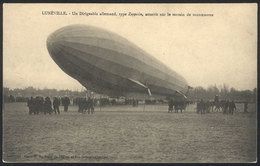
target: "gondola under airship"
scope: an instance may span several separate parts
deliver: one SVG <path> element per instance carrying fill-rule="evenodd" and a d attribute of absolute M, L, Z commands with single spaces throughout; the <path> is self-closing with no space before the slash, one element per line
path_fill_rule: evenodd
<path fill-rule="evenodd" d="M 159 96 L 173 96 L 177 93 L 185 96 L 184 92 L 188 90 L 188 86 L 186 80 L 181 76 L 147 53 L 126 39 L 116 34 L 97 27 L 82 25 L 70 25 L 57 30 L 50 35 L 47 40 L 47 48 L 52 58 L 61 69 L 70 76 L 77 80 L 89 90 L 91 90 L 97 93 L 104 94 L 111 96 L 137 97 L 151 95 L 156 97 Z"/>

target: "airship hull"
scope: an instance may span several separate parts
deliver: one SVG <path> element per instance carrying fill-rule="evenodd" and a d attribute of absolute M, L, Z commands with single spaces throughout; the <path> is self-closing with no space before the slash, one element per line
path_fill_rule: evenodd
<path fill-rule="evenodd" d="M 182 91 L 187 89 L 187 83 L 185 79 L 178 74 L 167 67 L 159 61 L 124 38 L 111 32 L 95 27 L 83 25 L 72 25 L 59 29 L 50 35 L 47 40 L 47 48 L 51 56 L 63 71 L 78 81 L 87 88 L 95 92 L 112 96 L 126 96 L 147 95 L 147 87 L 153 96 L 169 96 L 174 94 L 178 91 Z"/>

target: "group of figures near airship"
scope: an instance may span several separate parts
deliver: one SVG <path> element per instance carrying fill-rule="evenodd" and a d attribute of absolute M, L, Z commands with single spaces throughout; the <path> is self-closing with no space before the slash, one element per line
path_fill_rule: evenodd
<path fill-rule="evenodd" d="M 34 98 L 32 97 L 27 101 L 27 105 L 29 109 L 29 114 L 39 114 L 41 113 L 46 114 L 50 114 L 54 113 L 56 114 L 60 114 L 60 108 L 59 110 L 60 105 L 64 105 L 64 112 L 68 112 L 68 107 L 71 103 L 69 97 L 61 97 L 63 98 L 54 97 L 52 102 L 49 96 L 45 98 L 38 96 Z M 204 114 L 212 112 L 223 112 L 223 114 L 233 114 L 236 109 L 236 105 L 234 101 L 224 100 L 220 100 L 216 97 L 214 101 L 204 100 L 202 99 L 196 103 L 196 112 L 199 114 Z M 73 105 L 78 105 L 78 112 L 85 114 L 85 113 L 92 114 L 94 113 L 94 108 L 96 105 L 105 106 L 104 100 L 91 98 L 92 97 L 85 98 L 81 98 L 77 97 L 75 103 L 73 98 Z M 183 99 L 182 100 L 178 99 L 179 100 L 168 99 L 168 113 L 172 113 L 174 109 L 175 114 L 176 113 L 185 111 L 187 106 L 194 103 L 194 102 Z M 138 107 L 139 100 L 132 99 L 130 103 L 133 107 Z M 118 103 L 113 99 L 110 103 L 108 99 L 108 105 L 122 105 L 122 103 Z M 244 112 L 248 112 L 248 103 L 244 101 Z M 129 105 L 127 98 L 124 103 L 124 105 Z M 144 104 L 152 104 L 146 100 L 145 100 Z M 164 103 L 158 102 L 159 105 Z"/>
<path fill-rule="evenodd" d="M 38 96 L 34 98 L 32 97 L 27 101 L 27 105 L 29 109 L 29 114 L 39 114 L 41 113 L 46 114 L 50 114 L 54 113 L 56 114 L 60 114 L 60 110 L 59 108 L 61 103 L 64 107 L 64 112 L 67 112 L 70 104 L 70 100 L 69 97 L 61 97 L 63 98 L 55 97 L 54 96 L 53 101 L 51 101 L 50 97 L 46 97 L 45 99 L 42 97 Z M 79 101 L 77 102 L 78 108 L 78 112 L 83 113 L 89 112 L 87 113 L 89 114 L 93 114 L 94 112 L 94 107 L 96 104 L 96 100 L 92 99 L 93 98 L 88 97 L 87 101 L 86 98 L 79 98 Z"/>
<path fill-rule="evenodd" d="M 68 107 L 70 103 L 70 99 L 67 97 L 60 98 L 56 97 L 53 98 L 53 103 L 50 98 L 51 97 L 47 97 L 44 99 L 43 97 L 37 96 L 36 98 L 32 97 L 27 101 L 27 105 L 29 109 L 29 114 L 37 114 L 41 113 L 48 114 L 52 114 L 53 112 L 56 114 L 60 114 L 60 112 L 59 107 L 61 103 L 64 107 L 64 111 L 66 112 L 68 111 Z"/>
<path fill-rule="evenodd" d="M 94 107 L 95 103 L 94 100 L 89 97 L 88 98 L 87 100 L 84 98 L 81 99 L 78 104 L 79 107 L 78 112 L 85 114 L 87 110 L 88 114 L 91 114 L 89 113 L 93 114 L 94 112 Z"/>
<path fill-rule="evenodd" d="M 216 96 L 214 101 L 204 100 L 202 99 L 196 103 L 196 112 L 199 114 L 204 114 L 212 112 L 223 112 L 223 114 L 232 114 L 237 110 L 235 102 L 232 100 L 233 101 L 227 100 L 223 100 L 219 101 L 218 98 L 218 96 Z M 184 100 L 175 101 L 171 99 L 168 103 L 168 112 L 171 113 L 172 113 L 174 109 L 174 112 L 177 113 L 180 111 L 182 113 L 186 108 L 189 103 L 190 102 L 188 102 Z M 244 102 L 244 112 L 247 113 L 248 111 L 248 102 Z"/>
<path fill-rule="evenodd" d="M 224 114 L 233 114 L 236 109 L 236 106 L 234 101 L 224 100 L 218 102 L 214 101 L 203 101 L 203 99 L 201 99 L 197 104 L 197 113 L 203 114 L 208 113 L 210 113 L 210 111 L 220 111 L 222 110 Z"/>

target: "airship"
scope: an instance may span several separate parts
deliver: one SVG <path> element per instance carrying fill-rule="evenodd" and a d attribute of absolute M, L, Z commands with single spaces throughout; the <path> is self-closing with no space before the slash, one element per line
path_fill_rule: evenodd
<path fill-rule="evenodd" d="M 63 71 L 83 85 L 88 90 L 90 90 L 99 94 L 104 94 L 110 96 L 138 98 L 143 98 L 150 96 L 156 98 L 176 96 L 180 95 L 186 97 L 185 94 L 188 91 L 189 87 L 186 80 L 180 75 L 165 65 L 154 57 L 125 38 L 113 32 L 97 27 L 86 25 L 77 24 L 63 27 L 55 31 L 48 36 L 46 44 L 49 53 L 51 57 L 55 62 Z"/>

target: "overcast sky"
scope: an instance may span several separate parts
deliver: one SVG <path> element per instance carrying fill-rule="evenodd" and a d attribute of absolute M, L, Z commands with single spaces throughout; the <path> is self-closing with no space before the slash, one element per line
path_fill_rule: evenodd
<path fill-rule="evenodd" d="M 75 80 L 61 70 L 50 57 L 46 47 L 46 40 L 49 34 L 64 26 L 74 24 L 85 24 L 103 28 L 116 33 L 132 42 L 150 54 L 181 75 L 186 79 L 190 86 L 202 86 L 206 88 L 210 85 L 223 85 L 224 83 L 231 87 L 241 90 L 255 88 L 257 84 L 257 4 L 205 4 L 201 5 L 195 4 L 191 5 L 175 4 L 138 5 L 116 4 L 111 5 L 103 4 L 60 4 L 56 5 L 52 4 L 4 4 L 3 27 L 4 25 L 3 42 L 3 86 L 11 88 L 22 88 L 30 86 L 38 88 L 51 88 L 62 89 L 81 90 L 82 86 Z M 42 11 L 52 11 L 50 10 L 73 12 L 122 12 L 181 13 L 209 13 L 215 15 L 212 17 L 129 17 L 97 16 L 75 16 L 71 15 L 63 16 L 50 16 L 42 15 Z"/>

